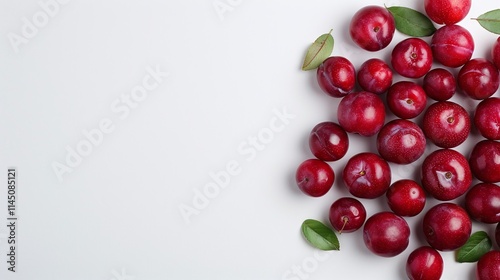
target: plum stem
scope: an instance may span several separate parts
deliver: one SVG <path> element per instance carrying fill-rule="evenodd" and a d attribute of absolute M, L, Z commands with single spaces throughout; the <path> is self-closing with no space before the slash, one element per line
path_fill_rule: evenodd
<path fill-rule="evenodd" d="M 339 234 L 341 234 L 345 227 L 348 222 L 349 218 L 348 220 L 348 217 L 344 216 L 342 218 L 343 224 L 342 228 L 339 230 Z"/>

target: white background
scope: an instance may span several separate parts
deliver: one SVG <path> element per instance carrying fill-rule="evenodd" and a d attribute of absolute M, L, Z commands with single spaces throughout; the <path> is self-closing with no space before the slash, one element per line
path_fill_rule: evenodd
<path fill-rule="evenodd" d="M 342 250 L 325 254 L 308 245 L 299 231 L 302 220 L 312 218 L 328 223 L 328 208 L 334 200 L 348 194 L 339 175 L 347 158 L 361 151 L 373 151 L 373 140 L 350 135 L 351 145 L 346 159 L 331 164 L 338 177 L 331 191 L 322 198 L 310 198 L 298 191 L 293 179 L 296 166 L 311 156 L 307 144 L 308 133 L 318 122 L 337 119 L 335 111 L 339 100 L 327 96 L 317 87 L 314 71 L 304 72 L 300 68 L 307 47 L 320 35 L 331 30 L 336 42 L 333 54 L 348 57 L 357 69 L 364 60 L 373 57 L 387 59 L 393 46 L 406 37 L 397 33 L 389 48 L 375 53 L 365 52 L 354 45 L 348 35 L 349 20 L 356 11 L 366 5 L 406 6 L 423 11 L 423 1 L 350 1 L 348 5 L 333 1 L 247 1 L 243 0 L 147 1 L 71 1 L 61 5 L 43 22 L 44 8 L 36 1 L 1 1 L 0 6 L 0 140 L 0 218 L 0 279 L 137 279 L 404 279 L 404 263 L 412 249 L 425 244 L 419 228 L 423 215 L 407 219 L 413 233 L 407 251 L 394 258 L 376 257 L 365 248 L 360 231 L 339 236 Z M 16 273 L 7 271 L 6 171 L 10 167 L 17 167 L 18 173 Z M 470 30 L 476 42 L 474 57 L 486 57 L 497 36 L 484 30 L 471 18 L 498 7 L 497 1 L 474 1 L 469 15 L 460 24 Z M 67 165 L 68 151 L 89 143 L 82 131 L 95 131 L 106 119 L 112 127 L 85 156 L 58 179 L 53 164 Z M 168 74 L 125 116 L 116 106 L 149 76 L 148 68 Z M 474 264 L 456 264 L 452 252 L 445 252 L 444 279 L 472 279 Z M 227 176 L 226 185 L 201 204 L 199 193 L 214 181 L 212 173 L 222 175 L 228 164 L 236 168 L 234 175 Z M 392 166 L 394 181 L 401 178 L 417 179 L 420 161 L 408 166 Z M 384 198 L 363 201 L 369 214 L 388 209 Z M 472 112 L 474 102 L 458 95 L 453 98 Z M 472 140 L 456 148 L 466 153 L 479 137 L 474 130 Z M 474 230 L 484 229 L 492 234 L 494 226 L 474 223 Z M 196 214 L 182 217 L 180 209 L 192 206 Z M 37 21 L 39 26 L 25 37 L 26 25 Z M 11 43 L 13 33 L 25 39 L 18 45 Z M 276 111 L 290 116 L 284 121 L 278 118 Z M 429 198 L 426 209 L 438 202 Z M 429 143 L 427 153 L 436 148 Z"/>

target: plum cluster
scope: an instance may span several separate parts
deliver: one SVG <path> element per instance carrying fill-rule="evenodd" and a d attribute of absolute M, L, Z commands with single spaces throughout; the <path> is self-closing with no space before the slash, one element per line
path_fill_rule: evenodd
<path fill-rule="evenodd" d="M 329 214 L 331 226 L 339 232 L 353 232 L 363 227 L 363 240 L 369 250 L 378 256 L 391 257 L 401 254 L 409 245 L 410 228 L 404 218 L 422 214 L 428 196 L 439 202 L 425 212 L 421 228 L 427 243 L 410 253 L 406 265 L 408 279 L 441 279 L 444 265 L 439 251 L 453 251 L 464 245 L 471 235 L 473 221 L 496 225 L 496 241 L 500 246 L 500 185 L 500 138 L 500 98 L 494 96 L 500 86 L 500 38 L 492 42 L 490 58 L 473 58 L 474 40 L 469 30 L 457 24 L 470 12 L 471 0 L 424 0 L 425 14 L 435 23 L 441 25 L 427 42 L 419 37 L 406 38 L 395 45 L 387 62 L 377 58 L 368 59 L 356 70 L 348 58 L 339 56 L 327 57 L 318 68 L 316 74 L 319 87 L 329 96 L 340 99 L 337 110 L 337 122 L 328 121 L 317 124 L 309 134 L 309 147 L 314 157 L 301 163 L 296 170 L 295 179 L 300 190 L 311 196 L 318 197 L 328 193 L 335 180 L 335 174 L 329 163 L 344 158 L 349 148 L 349 134 L 357 134 L 376 140 L 376 152 L 361 152 L 348 159 L 343 169 L 342 180 L 352 197 L 341 197 L 331 205 Z M 364 50 L 375 52 L 388 47 L 396 30 L 394 17 L 385 7 L 367 6 L 354 13 L 349 26 L 350 35 L 354 43 Z M 420 167 L 420 179 L 416 181 L 410 178 L 392 181 L 390 164 L 410 164 L 423 157 L 427 144 L 436 146 L 436 150 L 425 156 Z M 476 273 L 478 279 L 500 279 L 500 251 L 490 251 L 477 262 Z M 383 211 L 367 217 L 366 210 L 358 198 L 370 199 L 385 197 L 390 211 Z M 470 154 L 465 155 L 454 149 L 468 138 L 474 127 L 484 139 L 474 145 Z M 450 100 L 457 91 L 478 102 L 472 117 L 463 106 Z M 386 122 L 386 109 L 398 118 Z M 407 79 L 406 81 L 392 82 L 395 73 Z M 465 201 L 463 206 L 451 201 L 463 196 Z M 481 181 L 473 186 L 474 178 Z M 457 75 L 452 74 L 451 69 L 456 69 Z M 421 122 L 415 122 L 419 115 Z"/>

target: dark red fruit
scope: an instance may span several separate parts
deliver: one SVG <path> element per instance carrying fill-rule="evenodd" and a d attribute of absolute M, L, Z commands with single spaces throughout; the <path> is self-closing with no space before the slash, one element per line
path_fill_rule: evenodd
<path fill-rule="evenodd" d="M 493 45 L 493 46 L 491 50 L 491 55 L 492 61 L 499 70 L 500 68 L 500 38 L 499 36 Z"/>
<path fill-rule="evenodd" d="M 343 180 L 350 193 L 355 196 L 361 198 L 375 198 L 384 194 L 390 186 L 391 180 L 391 172 L 389 164 L 382 158 L 376 154 L 367 152 L 363 152 L 355 155 L 348 160 L 343 170 Z"/>
<path fill-rule="evenodd" d="M 473 148 L 470 155 L 469 160 L 470 167 L 474 176 L 478 179 L 484 182 L 491 183 L 495 183 L 500 182 L 500 143 L 492 140 L 484 140 L 477 143 Z"/>
<path fill-rule="evenodd" d="M 403 179 L 397 181 L 393 183 L 387 191 L 386 195 L 388 204 L 391 210 L 396 214 L 402 216 L 415 216 L 420 213 L 423 209 L 425 205 L 426 201 L 426 197 L 424 189 L 416 182 L 412 180 L 408 179 Z"/>
<path fill-rule="evenodd" d="M 359 92 L 355 92 L 343 97 L 338 106 L 337 116 L 340 126 L 350 133 L 357 133 L 364 136 L 372 136 L 378 133 L 384 124 L 385 120 L 385 107 L 383 102 L 379 96 L 373 93 L 363 91 Z"/>
<path fill-rule="evenodd" d="M 431 70 L 425 75 L 422 86 L 428 97 L 433 99 L 437 101 L 445 101 L 451 98 L 455 94 L 456 88 L 456 82 L 455 78 L 451 72 L 445 69 L 441 68 L 436 68 Z"/>
<path fill-rule="evenodd" d="M 335 179 L 334 172 L 330 165 L 320 160 L 316 159 L 308 159 L 299 165 L 299 167 L 297 168 L 295 176 L 296 182 L 300 190 L 306 194 L 315 197 L 319 197 L 325 195 L 329 191 L 333 184 Z"/>
<path fill-rule="evenodd" d="M 383 49 L 392 41 L 395 30 L 395 22 L 393 17 L 388 10 L 383 7 L 377 6 L 366 6 L 355 13 L 351 20 L 349 28 L 349 32 L 352 39 L 359 47 L 369 51 L 377 51 Z"/>
<path fill-rule="evenodd" d="M 406 81 L 401 81 L 392 85 L 389 89 L 387 93 L 387 104 L 390 110 L 398 117 L 404 119 L 408 119 L 415 118 L 423 112 L 427 104 L 427 99 L 426 94 L 424 90 L 421 86 L 414 82 Z"/>
<path fill-rule="evenodd" d="M 490 251 L 482 256 L 479 260 L 476 265 L 476 280 L 496 280 L 500 279 L 500 251 Z"/>
<path fill-rule="evenodd" d="M 419 78 L 424 76 L 432 67 L 433 59 L 432 51 L 429 45 L 423 40 L 419 38 L 407 38 L 396 45 L 393 50 L 391 56 L 391 64 L 394 70 L 399 74 L 405 77 L 412 78 Z"/>
<path fill-rule="evenodd" d="M 475 126 L 483 137 L 492 140 L 500 140 L 500 98 L 496 97 L 491 97 L 483 100 L 477 105 L 475 110 L 473 119 Z"/>
<path fill-rule="evenodd" d="M 329 220 L 334 229 L 338 231 L 339 233 L 346 232 L 346 233 L 355 231 L 362 226 L 366 219 L 366 212 L 365 208 L 362 203 L 358 200 L 354 198 L 348 197 L 342 197 L 337 200 L 331 205 L 329 213 Z"/>
<path fill-rule="evenodd" d="M 472 223 L 466 211 L 458 205 L 454 203 L 442 203 L 434 206 L 428 210 L 423 219 L 423 229 L 426 240 L 434 249 L 442 251 L 449 251 L 457 249 L 466 243 L 466 242 L 470 236 L 472 228 Z"/>
<path fill-rule="evenodd" d="M 338 56 L 333 56 L 326 59 L 317 69 L 317 80 L 320 87 L 324 92 L 333 97 L 342 97 L 352 92 L 355 86 L 355 69 L 352 63 L 346 58 Z"/>
<path fill-rule="evenodd" d="M 387 89 L 391 86 L 392 82 L 393 75 L 392 71 L 388 65 L 382 60 L 377 58 L 373 58 L 364 62 L 360 67 L 357 74 L 357 79 L 358 83 L 363 90 L 377 94 L 381 94 L 387 91 Z"/>
<path fill-rule="evenodd" d="M 444 267 L 444 262 L 442 257 L 440 253 L 431 247 L 427 246 L 423 246 L 414 250 L 408 257 L 406 264 L 406 274 L 410 280 L 439 280 L 442 275 Z"/>
<path fill-rule="evenodd" d="M 420 127 L 411 121 L 402 119 L 396 119 L 389 122 L 381 128 L 377 136 L 376 142 L 377 146 L 377 150 L 384 159 L 388 161 L 400 164 L 408 164 L 413 162 L 420 158 L 425 151 L 426 145 L 426 139 Z"/>
<path fill-rule="evenodd" d="M 470 216 L 474 219 L 480 222 L 487 223 L 500 223 L 500 187 L 494 184 L 490 183 L 479 183 L 471 188 L 467 193 L 465 197 L 465 207 Z"/>
<path fill-rule="evenodd" d="M 327 122 L 318 123 L 312 130 L 309 137 L 309 145 L 310 149 L 314 156 L 321 160 L 326 161 L 335 161 L 340 159 L 347 153 L 349 145 L 349 139 L 347 134 L 343 128 L 339 125 L 333 122 Z"/>
<path fill-rule="evenodd" d="M 400 254 L 407 248 L 409 243 L 410 229 L 406 221 L 401 217 L 391 212 L 380 212 L 367 219 L 363 229 L 363 239 L 366 246 L 370 251 L 377 255 L 384 257 L 392 257 Z"/>
<path fill-rule="evenodd" d="M 441 149 L 433 152 L 426 157 L 422 164 L 421 176 L 423 188 L 431 195 L 438 200 L 446 201 L 454 199 L 466 193 L 472 183 L 472 173 L 466 158 L 457 151 L 449 149 Z"/>
<path fill-rule="evenodd" d="M 445 24 L 447 25 L 454 24 L 460 21 L 465 18 L 469 11 L 471 7 L 471 0 L 462 0 L 458 1 L 454 0 L 424 0 L 424 8 L 426 13 L 431 20 L 439 24 Z"/>
<path fill-rule="evenodd" d="M 432 37 L 431 42 L 431 47 L 434 59 L 438 62 L 445 66 L 455 68 L 463 65 L 470 60 L 474 51 L 474 41 L 472 36 L 468 30 L 458 25 L 448 25 L 439 28 Z"/>
<path fill-rule="evenodd" d="M 470 97 L 477 100 L 481 100 L 490 97 L 498 90 L 500 83 L 499 73 L 498 70 L 494 64 L 488 60 L 480 58 L 475 58 L 467 62 L 460 70 L 457 77 L 459 87 Z"/>
<path fill-rule="evenodd" d="M 456 103 L 449 101 L 440 101 L 430 105 L 425 112 L 423 118 L 423 124 L 422 129 L 426 137 L 433 143 L 439 147 L 446 148 L 452 148 L 457 146 L 464 142 L 467 139 L 471 129 L 471 122 L 467 111 L 463 107 Z"/>

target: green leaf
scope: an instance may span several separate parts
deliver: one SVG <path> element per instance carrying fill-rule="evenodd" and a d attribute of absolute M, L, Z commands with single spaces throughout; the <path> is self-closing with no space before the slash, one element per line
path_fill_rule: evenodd
<path fill-rule="evenodd" d="M 340 250 L 340 245 L 338 239 L 334 231 L 319 221 L 311 219 L 306 219 L 302 224 L 301 229 L 304 236 L 311 245 L 319 249 L 324 250 Z"/>
<path fill-rule="evenodd" d="M 415 37 L 423 37 L 432 35 L 436 31 L 436 27 L 434 26 L 432 22 L 427 16 L 420 12 L 406 7 L 397 6 L 393 6 L 386 9 L 393 15 L 395 22 L 395 26 L 398 31 L 404 34 Z"/>
<path fill-rule="evenodd" d="M 496 9 L 485 13 L 481 15 L 477 18 L 475 18 L 479 23 L 482 27 L 491 32 L 496 34 L 500 34 L 500 9 Z"/>
<path fill-rule="evenodd" d="M 327 58 L 331 55 L 333 48 L 334 44 L 334 40 L 331 34 L 331 29 L 330 33 L 324 34 L 318 37 L 312 45 L 308 49 L 301 69 L 305 71 L 315 69 Z"/>
<path fill-rule="evenodd" d="M 487 233 L 483 231 L 478 231 L 470 236 L 468 240 L 462 247 L 457 250 L 456 255 L 456 261 L 461 263 L 466 262 L 475 262 L 479 260 L 481 256 L 490 251 L 492 247 L 492 243 Z"/>

